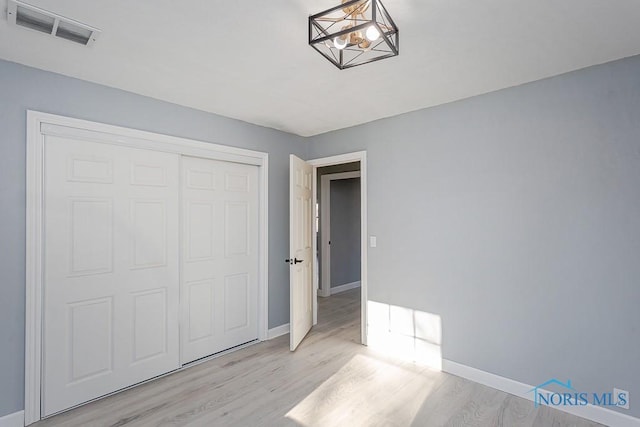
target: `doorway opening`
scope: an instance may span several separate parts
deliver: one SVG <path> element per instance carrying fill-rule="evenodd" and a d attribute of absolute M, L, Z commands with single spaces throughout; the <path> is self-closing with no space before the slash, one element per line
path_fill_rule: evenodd
<path fill-rule="evenodd" d="M 353 162 L 344 164 L 317 168 L 316 172 L 318 187 L 316 205 L 316 235 L 318 250 L 316 255 L 319 267 L 319 284 L 318 295 L 323 298 L 352 289 L 360 287 L 361 262 L 360 249 L 360 162 Z"/>
<path fill-rule="evenodd" d="M 366 281 L 367 237 L 366 204 L 366 152 L 358 152 L 308 161 L 313 167 L 313 198 L 315 206 L 313 245 L 313 269 L 314 287 L 313 310 L 313 325 L 317 324 L 319 315 L 322 322 L 345 322 L 360 321 L 360 342 L 366 346 L 367 315 L 366 311 L 367 291 Z"/>

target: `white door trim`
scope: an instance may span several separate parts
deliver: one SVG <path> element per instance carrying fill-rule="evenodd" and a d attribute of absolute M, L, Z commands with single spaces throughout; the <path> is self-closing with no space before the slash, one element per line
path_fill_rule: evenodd
<path fill-rule="evenodd" d="M 261 152 L 165 135 L 28 110 L 27 114 L 26 181 L 26 284 L 25 349 L 25 426 L 41 420 L 41 403 L 42 309 L 43 251 L 43 195 L 44 135 L 56 135 L 124 146 L 255 165 L 259 166 L 260 193 L 259 208 L 259 298 L 258 302 L 259 340 L 268 340 L 268 153 Z"/>
<path fill-rule="evenodd" d="M 312 180 L 313 178 L 312 194 L 313 200 L 317 200 L 317 168 L 321 167 L 360 161 L 361 196 L 361 341 L 363 345 L 367 345 L 367 282 L 367 240 L 368 236 L 367 225 L 367 170 L 366 151 L 361 151 L 322 158 L 314 159 L 307 162 L 314 167 Z M 317 324 L 318 261 L 313 255 L 313 278 L 314 282 L 313 313 L 313 325 Z M 313 253 L 317 254 L 317 239 L 313 238 Z"/>
<path fill-rule="evenodd" d="M 323 297 L 327 297 L 331 295 L 330 273 L 331 249 L 329 244 L 330 238 L 330 205 L 331 201 L 330 192 L 331 181 L 346 179 L 360 178 L 360 171 L 345 172 L 321 175 L 320 214 L 321 248 L 322 261 L 320 266 L 322 274 L 318 294 Z"/>

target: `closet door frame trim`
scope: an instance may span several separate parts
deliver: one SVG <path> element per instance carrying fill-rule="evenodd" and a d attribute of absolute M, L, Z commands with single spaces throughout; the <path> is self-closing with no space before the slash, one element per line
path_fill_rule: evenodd
<path fill-rule="evenodd" d="M 26 282 L 25 331 L 25 426 L 41 420 L 41 396 L 43 283 L 44 215 L 44 143 L 46 134 L 122 146 L 253 165 L 259 166 L 259 266 L 258 289 L 258 340 L 268 340 L 268 153 L 160 134 L 34 111 L 27 109 L 26 174 Z"/>

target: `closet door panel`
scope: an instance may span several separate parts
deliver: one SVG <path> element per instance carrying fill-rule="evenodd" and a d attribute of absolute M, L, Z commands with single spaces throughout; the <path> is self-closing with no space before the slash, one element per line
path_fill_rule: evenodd
<path fill-rule="evenodd" d="M 179 202 L 180 156 L 89 141 L 47 136 L 45 142 L 45 238 L 44 255 L 45 261 L 43 327 L 43 415 L 49 415 L 170 371 L 179 367 Z"/>
<path fill-rule="evenodd" d="M 182 201 L 183 223 L 182 300 L 183 304 L 182 341 L 182 363 L 185 364 L 258 338 L 257 315 L 258 283 L 258 168 L 254 166 L 192 157 L 182 157 Z"/>

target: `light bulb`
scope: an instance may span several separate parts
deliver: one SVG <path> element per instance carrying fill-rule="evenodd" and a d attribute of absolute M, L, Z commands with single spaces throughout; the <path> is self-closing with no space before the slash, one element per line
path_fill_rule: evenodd
<path fill-rule="evenodd" d="M 347 40 L 340 37 L 335 37 L 333 40 L 334 47 L 340 50 L 344 49 L 347 45 Z"/>
<path fill-rule="evenodd" d="M 367 28 L 366 33 L 366 37 L 369 41 L 373 41 L 377 40 L 380 36 L 380 33 L 376 26 L 372 25 Z"/>

